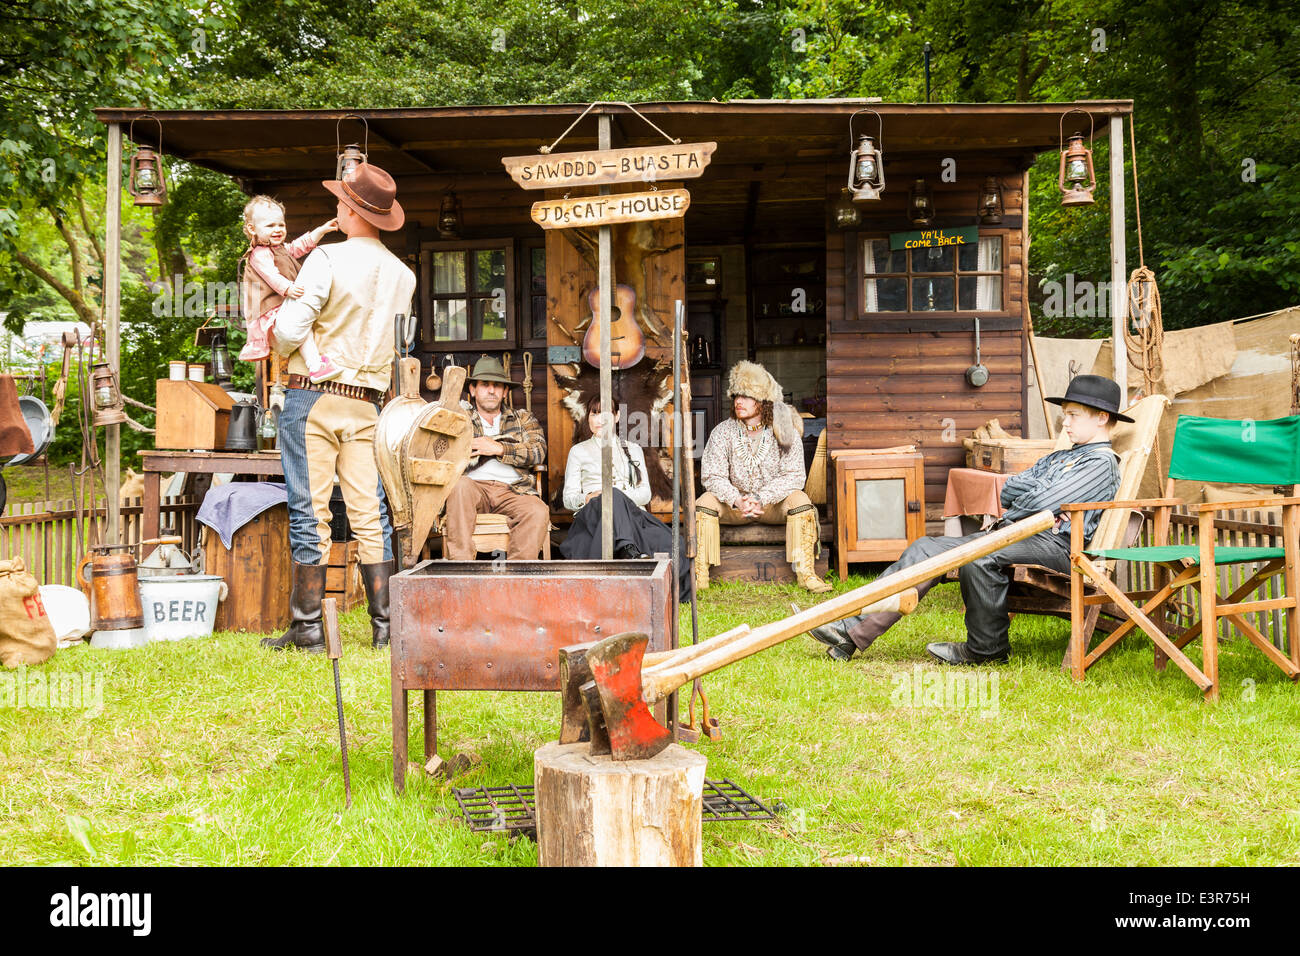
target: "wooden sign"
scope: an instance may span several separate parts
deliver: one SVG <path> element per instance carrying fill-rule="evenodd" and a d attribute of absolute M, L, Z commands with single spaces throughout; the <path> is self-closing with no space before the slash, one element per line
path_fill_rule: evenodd
<path fill-rule="evenodd" d="M 910 249 L 923 249 L 972 244 L 978 242 L 978 226 L 943 229 L 934 228 L 918 231 L 899 233 L 891 233 L 889 237 L 891 251 Z"/>
<path fill-rule="evenodd" d="M 502 162 L 512 179 L 524 189 L 565 188 L 592 185 L 686 179 L 700 176 L 708 165 L 717 143 L 701 143 L 627 148 L 546 155 L 503 157 Z"/>
<path fill-rule="evenodd" d="M 682 217 L 690 206 L 690 193 L 684 189 L 668 189 L 651 192 L 637 192 L 540 201 L 532 205 L 531 216 L 533 221 L 545 229 L 598 226 L 640 221 Z"/>

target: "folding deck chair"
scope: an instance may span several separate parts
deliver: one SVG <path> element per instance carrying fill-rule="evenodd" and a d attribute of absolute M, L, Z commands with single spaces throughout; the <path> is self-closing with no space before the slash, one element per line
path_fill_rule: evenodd
<path fill-rule="evenodd" d="M 1300 677 L 1300 475 L 1300 415 L 1270 421 L 1234 420 L 1181 416 L 1177 424 L 1165 497 L 1157 499 L 1069 504 L 1062 509 L 1072 514 L 1098 508 L 1108 510 L 1151 508 L 1155 510 L 1153 547 L 1084 548 L 1082 521 L 1071 520 L 1071 663 L 1074 679 L 1083 680 L 1086 671 L 1136 626 L 1155 642 L 1157 667 L 1168 657 L 1212 700 L 1219 698 L 1217 631 L 1220 619 L 1226 619 L 1293 681 Z M 1196 544 L 1169 545 L 1171 508 L 1184 503 L 1172 495 L 1174 479 L 1235 484 L 1291 486 L 1292 497 L 1267 500 L 1246 500 L 1190 505 L 1199 517 Z M 1228 547 L 1215 545 L 1215 512 L 1228 510 L 1280 506 L 1282 510 L 1282 547 Z M 1153 590 L 1123 593 L 1105 567 L 1110 562 L 1150 562 L 1156 570 Z M 1126 618 L 1092 652 L 1087 652 L 1089 608 L 1112 602 Z M 1245 617 L 1247 613 L 1283 609 L 1289 657 L 1278 650 Z M 1185 589 L 1201 616 L 1176 634 L 1165 633 L 1166 604 Z M 1255 572 L 1229 595 L 1218 594 L 1218 566 L 1257 562 Z M 1269 579 L 1280 574 L 1285 597 L 1251 601 L 1243 600 Z M 1199 634 L 1202 640 L 1202 668 L 1198 668 L 1182 649 Z M 1102 593 L 1087 594 L 1089 583 Z"/>

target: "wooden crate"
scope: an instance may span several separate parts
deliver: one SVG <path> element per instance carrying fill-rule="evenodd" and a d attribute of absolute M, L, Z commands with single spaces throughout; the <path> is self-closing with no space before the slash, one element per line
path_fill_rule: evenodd
<path fill-rule="evenodd" d="M 216 532 L 209 528 L 205 530 L 204 560 L 206 573 L 221 575 L 228 585 L 228 597 L 219 604 L 215 620 L 215 630 L 246 631 L 256 633 L 271 633 L 287 627 L 290 622 L 289 597 L 292 579 L 288 508 L 285 504 L 279 504 L 263 512 L 235 532 L 230 549 L 225 548 Z"/>
<path fill-rule="evenodd" d="M 337 599 L 340 612 L 349 610 L 365 602 L 364 585 L 361 578 L 358 545 L 356 539 L 345 542 L 332 542 L 328 562 L 326 577 L 326 596 Z"/>
<path fill-rule="evenodd" d="M 216 385 L 185 380 L 177 381 L 164 379 L 157 381 L 154 447 L 158 449 L 179 450 L 205 449 L 210 450 L 224 449 L 233 401 L 225 391 Z"/>
<path fill-rule="evenodd" d="M 1025 471 L 1037 461 L 1052 451 L 1057 443 L 1051 439 L 976 439 L 967 456 L 968 467 L 1003 474 L 1013 474 Z"/>

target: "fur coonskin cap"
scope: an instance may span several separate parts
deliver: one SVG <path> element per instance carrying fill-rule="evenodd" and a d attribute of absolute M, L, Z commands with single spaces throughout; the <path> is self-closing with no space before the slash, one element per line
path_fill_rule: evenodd
<path fill-rule="evenodd" d="M 783 390 L 773 376 L 760 364 L 742 360 L 733 366 L 728 375 L 727 395 L 729 399 L 739 395 L 761 401 L 771 401 L 773 406 L 773 432 L 781 449 L 787 449 L 802 436 L 804 427 L 802 419 L 795 409 L 783 402 Z"/>

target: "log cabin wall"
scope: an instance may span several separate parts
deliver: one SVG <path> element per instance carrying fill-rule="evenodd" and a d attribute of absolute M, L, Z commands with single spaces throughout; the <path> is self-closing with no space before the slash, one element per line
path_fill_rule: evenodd
<path fill-rule="evenodd" d="M 862 226 L 843 232 L 828 217 L 826 249 L 828 348 L 828 447 L 833 451 L 913 443 L 924 453 L 927 521 L 941 518 L 948 468 L 965 466 L 964 437 L 993 417 L 1012 434 L 1023 433 L 1027 359 L 1023 332 L 1027 303 L 1025 291 L 1025 165 L 1021 157 L 957 154 L 957 181 L 941 182 L 941 156 L 902 159 L 886 164 L 886 188 L 879 201 L 862 205 Z M 997 177 L 1003 188 L 1004 214 L 1001 226 L 980 226 L 980 236 L 1003 234 L 1002 310 L 986 312 L 865 312 L 863 302 L 862 241 L 920 228 L 910 225 L 906 210 L 911 184 L 922 175 L 932 191 L 935 228 L 974 225 L 978 190 L 990 174 Z M 990 373 L 989 381 L 979 389 L 967 383 L 964 372 L 975 362 L 974 316 L 981 318 L 981 356 Z M 839 199 L 845 176 L 843 164 L 828 165 L 826 185 L 828 207 Z"/>

